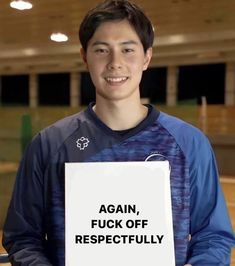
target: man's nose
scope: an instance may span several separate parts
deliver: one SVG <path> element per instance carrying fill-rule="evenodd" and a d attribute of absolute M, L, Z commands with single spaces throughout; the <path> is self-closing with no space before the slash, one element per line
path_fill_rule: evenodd
<path fill-rule="evenodd" d="M 122 68 L 122 64 L 121 55 L 117 52 L 112 52 L 110 55 L 110 59 L 108 65 L 108 69 L 111 70 L 120 69 Z"/>

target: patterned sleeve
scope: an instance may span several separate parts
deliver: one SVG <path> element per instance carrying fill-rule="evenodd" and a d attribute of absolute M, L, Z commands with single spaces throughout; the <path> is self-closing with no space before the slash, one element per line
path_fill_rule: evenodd
<path fill-rule="evenodd" d="M 190 199 L 190 223 L 191 239 L 188 252 L 188 262 L 194 266 L 205 265 L 230 265 L 230 257 L 231 249 L 235 242 L 234 234 L 231 225 L 226 205 L 219 181 L 219 177 L 215 157 L 212 149 L 206 137 L 199 133 L 197 139 L 192 142 L 193 150 L 188 155 L 190 166 L 190 179 L 191 184 Z"/>
<path fill-rule="evenodd" d="M 39 134 L 32 142 L 27 149 L 24 155 L 19 168 L 16 179 L 13 193 L 3 231 L 3 244 L 7 251 L 12 265 L 20 265 L 24 266 L 29 265 L 52 265 L 49 261 L 46 255 L 46 243 L 44 218 L 43 197 L 43 165 L 40 138 Z"/>

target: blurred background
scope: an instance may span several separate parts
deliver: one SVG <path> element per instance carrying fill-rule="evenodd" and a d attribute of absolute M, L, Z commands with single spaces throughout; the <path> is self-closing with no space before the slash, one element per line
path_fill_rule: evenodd
<path fill-rule="evenodd" d="M 23 150 L 33 136 L 43 128 L 59 119 L 84 109 L 95 97 L 94 89 L 89 76 L 79 54 L 80 48 L 78 37 L 78 30 L 81 21 L 86 12 L 100 1 L 94 0 L 81 1 L 77 0 L 43 0 L 19 1 L 1 0 L 0 5 L 0 233 L 2 228 L 13 187 L 16 172 Z M 141 95 L 143 103 L 149 103 L 156 105 L 158 109 L 181 118 L 198 127 L 207 135 L 214 149 L 218 163 L 221 182 L 234 228 L 235 228 L 235 15 L 235 0 L 135 0 L 134 2 L 143 7 L 153 24 L 155 31 L 155 38 L 153 50 L 153 58 L 149 69 L 144 73 L 141 85 Z M 233 253 L 232 265 L 235 266 L 235 253 Z M 5 252 L 1 246 L 0 252 Z"/>

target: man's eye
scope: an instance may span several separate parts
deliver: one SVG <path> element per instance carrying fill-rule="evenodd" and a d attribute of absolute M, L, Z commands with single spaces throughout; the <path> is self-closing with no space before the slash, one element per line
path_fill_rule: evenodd
<path fill-rule="evenodd" d="M 134 52 L 134 50 L 130 48 L 126 48 L 122 51 L 125 53 L 129 53 Z"/>
<path fill-rule="evenodd" d="M 108 50 L 99 48 L 100 49 L 96 49 L 95 52 L 101 54 L 108 53 Z"/>

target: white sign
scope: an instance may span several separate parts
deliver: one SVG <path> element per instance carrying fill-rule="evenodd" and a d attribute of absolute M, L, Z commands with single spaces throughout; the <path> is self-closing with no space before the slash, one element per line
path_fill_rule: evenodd
<path fill-rule="evenodd" d="M 148 162 L 110 162 L 88 163 L 66 163 L 65 168 L 65 217 L 66 247 L 65 254 L 66 266 L 170 266 L 175 266 L 173 235 L 172 215 L 170 189 L 170 176 L 169 163 L 166 161 Z"/>

